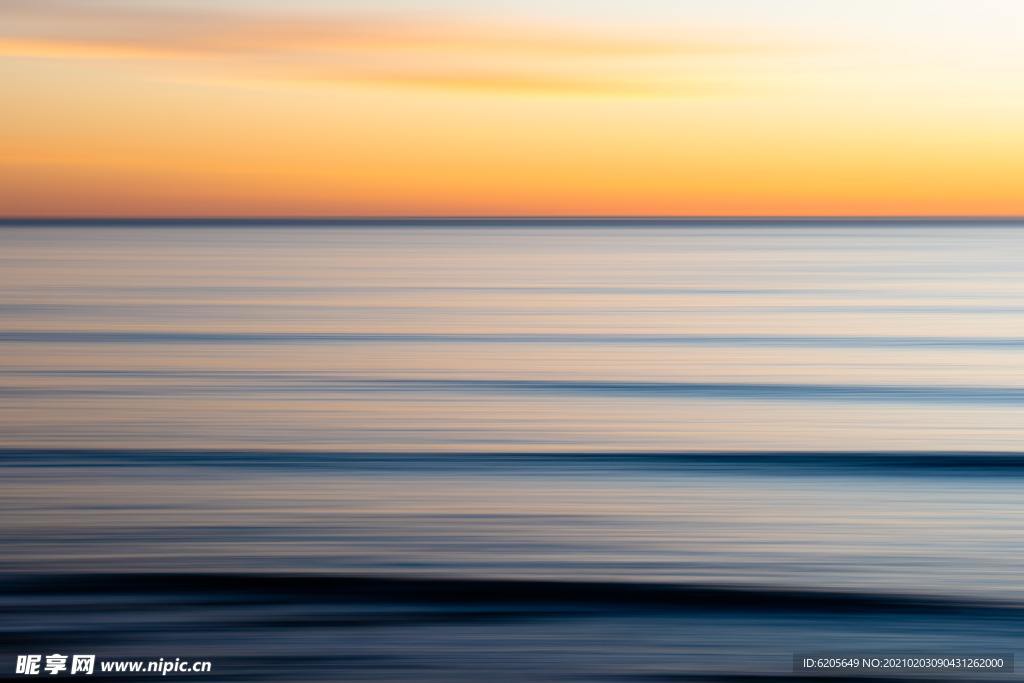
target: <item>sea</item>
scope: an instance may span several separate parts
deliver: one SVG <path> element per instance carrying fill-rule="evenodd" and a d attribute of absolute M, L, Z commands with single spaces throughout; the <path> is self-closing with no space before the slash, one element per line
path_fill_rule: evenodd
<path fill-rule="evenodd" d="M 167 679 L 205 681 L 488 683 L 564 681 L 703 682 L 1024 680 L 1010 671 L 832 669 L 795 673 L 795 656 L 1012 657 L 1024 632 L 1024 222 L 1011 219 L 431 219 L 5 220 L 0 232 L 0 680 L 32 680 L 16 671 L 17 656 L 89 653 L 101 660 L 209 660 L 209 673 L 168 673 Z M 160 674 L 104 673 L 93 680 L 152 680 Z"/>

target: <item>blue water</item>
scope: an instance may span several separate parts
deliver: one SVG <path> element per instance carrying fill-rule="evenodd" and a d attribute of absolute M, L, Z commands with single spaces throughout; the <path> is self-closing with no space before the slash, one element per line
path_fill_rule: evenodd
<path fill-rule="evenodd" d="M 5 223 L 0 228 L 0 602 L 0 665 L 13 670 L 13 654 L 70 650 L 116 658 L 178 656 L 215 662 L 203 680 L 347 681 L 786 680 L 796 651 L 1013 652 L 1024 624 L 1024 498 L 1024 278 L 1024 223 L 964 221 L 456 221 L 409 222 L 171 222 Z"/>

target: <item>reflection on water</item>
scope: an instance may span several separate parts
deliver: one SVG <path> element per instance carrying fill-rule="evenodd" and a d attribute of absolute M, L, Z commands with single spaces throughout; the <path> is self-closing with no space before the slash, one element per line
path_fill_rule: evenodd
<path fill-rule="evenodd" d="M 2 228 L 5 294 L 0 313 L 3 376 L 1 424 L 6 445 L 29 447 L 270 448 L 341 450 L 803 450 L 807 449 L 1016 450 L 1021 444 L 1024 374 L 1018 373 L 1024 348 L 1024 283 L 1018 274 L 1024 231 L 1015 226 L 772 225 L 763 226 L 671 227 L 328 227 Z"/>
<path fill-rule="evenodd" d="M 786 676 L 794 650 L 860 647 L 1011 652 L 1020 627 L 1024 460 L 1024 282 L 1018 277 L 1024 230 L 1014 225 L 773 224 L 756 225 L 173 226 L 0 227 L 4 295 L 0 305 L 0 571 L 0 600 L 14 616 L 3 628 L 3 654 L 83 646 L 114 656 L 204 656 L 223 665 L 209 680 L 750 680 L 752 676 Z"/>

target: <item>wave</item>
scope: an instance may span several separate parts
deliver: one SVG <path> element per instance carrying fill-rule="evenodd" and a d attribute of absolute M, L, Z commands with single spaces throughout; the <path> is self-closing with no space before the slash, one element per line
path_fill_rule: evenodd
<path fill-rule="evenodd" d="M 1024 349 L 1024 338 L 926 336 L 830 335 L 710 335 L 692 334 L 674 335 L 530 333 L 506 334 L 467 333 L 461 334 L 419 333 L 262 332 L 139 331 L 49 330 L 0 330 L 1 343 L 194 344 L 355 344 L 378 343 L 413 344 L 528 344 L 702 346 L 869 348 L 911 348 Z"/>
<path fill-rule="evenodd" d="M 590 380 L 426 380 L 384 379 L 365 383 L 369 387 L 450 390 L 514 391 L 540 393 L 658 396 L 766 400 L 807 400 L 935 403 L 1024 403 L 1024 387 L 888 385 L 724 382 L 614 381 Z"/>
<path fill-rule="evenodd" d="M 319 602 L 389 602 L 438 605 L 507 604 L 537 608 L 547 605 L 559 612 L 574 606 L 672 612 L 711 611 L 827 613 L 884 613 L 916 615 L 941 614 L 1021 617 L 1023 606 L 1016 602 L 902 593 L 853 592 L 712 584 L 688 584 L 462 578 L 355 576 L 186 573 L 20 575 L 0 580 L 1 585 L 23 597 L 69 595 L 91 596 L 115 593 L 123 597 L 173 595 L 211 603 L 229 601 L 236 604 L 241 595 L 247 604 L 290 603 L 307 599 Z"/>
<path fill-rule="evenodd" d="M 844 676 L 787 673 L 792 654 L 802 646 L 842 643 L 888 643 L 936 651 L 935 633 L 948 632 L 958 645 L 965 634 L 990 633 L 1002 642 L 1012 642 L 1022 609 L 1019 604 L 954 597 L 714 585 L 382 576 L 338 576 L 295 574 L 106 573 L 0 576 L 0 596 L 11 619 L 0 653 L 49 652 L 55 644 L 118 659 L 137 652 L 213 659 L 215 681 L 416 680 L 449 683 L 493 678 L 503 680 L 586 680 L 715 683 L 851 680 Z M 890 683 L 907 677 L 880 675 L 856 676 L 860 682 Z M 935 677 L 913 676 L 918 681 L 952 680 L 948 673 Z M 921 637 L 890 636 L 895 628 Z"/>
<path fill-rule="evenodd" d="M 1006 386 L 952 385 L 838 384 L 728 382 L 484 379 L 446 379 L 368 378 L 295 373 L 230 371 L 187 372 L 96 370 L 24 370 L 7 373 L 13 375 L 57 377 L 170 378 L 179 381 L 169 385 L 65 387 L 8 386 L 0 389 L 0 395 L 10 397 L 196 395 L 215 395 L 239 391 L 256 391 L 276 393 L 362 393 L 381 392 L 515 393 L 623 397 L 647 397 L 766 401 L 804 401 L 936 404 L 1001 404 L 1016 405 L 1024 403 L 1024 387 Z M 197 380 L 192 383 L 180 383 L 184 379 Z"/>
<path fill-rule="evenodd" d="M 110 449 L 56 449 L 0 448 L 0 468 L 125 467 L 245 468 L 306 470 L 423 472 L 428 471 L 481 471 L 493 476 L 521 472 L 615 471 L 620 472 L 681 471 L 771 475 L 776 474 L 830 476 L 857 475 L 884 476 L 977 476 L 1024 477 L 1024 452 L 945 451 L 809 451 L 803 452 L 751 451 L 679 452 L 657 451 L 614 452 L 604 451 L 572 452 L 379 452 L 357 451 Z"/>

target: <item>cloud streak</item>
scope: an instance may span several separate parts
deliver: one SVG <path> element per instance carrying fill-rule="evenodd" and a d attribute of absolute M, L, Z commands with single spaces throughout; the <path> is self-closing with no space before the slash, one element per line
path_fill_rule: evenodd
<path fill-rule="evenodd" d="M 597 32 L 552 25 L 506 24 L 432 15 L 416 17 L 366 13 L 234 12 L 185 6 L 127 4 L 76 0 L 0 0 L 0 56 L 117 60 L 202 65 L 250 78 L 514 93 L 621 94 L 705 92 L 694 85 L 694 73 L 718 57 L 778 51 L 784 46 L 714 36 L 665 31 L 635 32 Z"/>

